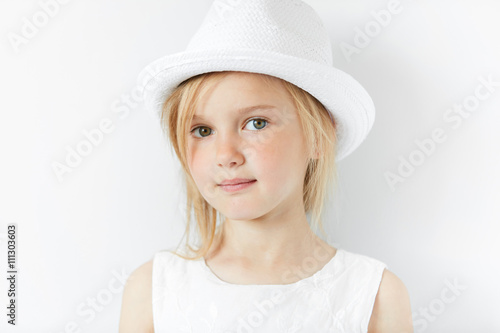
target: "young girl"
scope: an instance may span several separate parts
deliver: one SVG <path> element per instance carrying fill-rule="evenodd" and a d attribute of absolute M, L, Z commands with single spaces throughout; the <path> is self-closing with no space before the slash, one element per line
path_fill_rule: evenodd
<path fill-rule="evenodd" d="M 319 227 L 324 234 L 321 219 L 323 203 L 334 183 L 335 163 L 349 154 L 363 141 L 373 124 L 374 107 L 366 91 L 350 76 L 333 67 L 328 34 L 314 10 L 299 0 L 266 0 L 236 1 L 214 1 L 205 20 L 185 51 L 158 59 L 145 69 L 141 76 L 145 100 L 151 108 L 158 111 L 163 128 L 182 166 L 185 175 L 187 202 L 186 244 L 182 247 L 157 252 L 152 259 L 135 270 L 129 278 L 124 291 L 120 327 L 120 333 L 161 332 L 282 332 L 413 333 L 408 293 L 403 283 L 378 260 L 331 246 L 314 233 Z M 196 246 L 191 246 L 191 221 L 195 222 Z M 309 212 L 311 216 L 312 229 L 307 218 Z"/>

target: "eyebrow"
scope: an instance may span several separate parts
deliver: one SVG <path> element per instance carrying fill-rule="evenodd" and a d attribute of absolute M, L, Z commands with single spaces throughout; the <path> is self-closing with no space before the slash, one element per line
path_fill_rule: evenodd
<path fill-rule="evenodd" d="M 252 112 L 256 110 L 265 110 L 276 109 L 276 107 L 271 105 L 254 105 L 256 106 L 251 106 L 238 109 L 236 112 L 241 115 L 246 114 Z M 193 117 L 193 120 L 200 119 L 205 119 L 201 116 L 199 116 L 195 114 Z"/>

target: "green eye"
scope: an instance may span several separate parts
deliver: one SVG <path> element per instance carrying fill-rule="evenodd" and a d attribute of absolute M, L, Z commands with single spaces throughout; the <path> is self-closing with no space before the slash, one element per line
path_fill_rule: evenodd
<path fill-rule="evenodd" d="M 197 133 L 199 129 L 201 129 L 200 133 L 203 133 L 208 135 L 199 134 L 202 135 L 198 137 L 205 137 L 211 134 L 211 129 L 207 127 L 200 126 L 193 129 L 192 132 Z"/>
<path fill-rule="evenodd" d="M 198 126 L 191 130 L 195 137 L 199 138 L 203 138 L 208 137 L 211 133 L 212 135 L 212 130 L 208 127 L 204 126 Z M 267 120 L 260 118 L 256 118 L 248 121 L 247 125 L 248 127 L 248 124 L 252 124 L 254 128 L 258 131 L 259 130 L 261 130 L 267 126 L 268 122 Z"/>
<path fill-rule="evenodd" d="M 252 120 L 248 122 L 251 123 L 252 123 L 254 127 L 258 130 L 260 130 L 264 128 L 267 124 L 267 121 L 263 119 L 257 118 Z"/>

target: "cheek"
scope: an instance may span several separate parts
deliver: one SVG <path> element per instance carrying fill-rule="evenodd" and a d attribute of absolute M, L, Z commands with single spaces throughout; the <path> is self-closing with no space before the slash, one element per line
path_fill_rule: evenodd
<path fill-rule="evenodd" d="M 190 147 L 187 152 L 187 159 L 190 172 L 193 178 L 198 185 L 202 180 L 205 173 L 204 169 L 207 165 L 206 156 L 205 157 L 203 149 L 192 148 Z"/>
<path fill-rule="evenodd" d="M 281 183 L 289 177 L 290 172 L 292 172 L 293 159 L 294 157 L 290 150 L 290 141 L 278 139 L 277 140 L 273 140 L 264 144 L 258 144 L 253 147 L 253 155 L 251 159 L 251 163 L 255 169 L 259 172 L 260 176 L 265 178 L 272 183 L 276 182 Z"/>
<path fill-rule="evenodd" d="M 270 143 L 260 147 L 258 162 L 260 166 L 259 168 L 269 182 L 275 186 L 282 186 L 283 189 L 297 186 L 303 182 L 303 178 L 307 166 L 307 162 L 305 148 L 301 137 L 291 136 L 286 133 L 282 133 L 285 135 L 280 135 Z"/>

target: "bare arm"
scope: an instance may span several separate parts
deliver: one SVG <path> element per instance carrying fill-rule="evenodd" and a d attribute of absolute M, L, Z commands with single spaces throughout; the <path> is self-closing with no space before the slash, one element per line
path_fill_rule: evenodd
<path fill-rule="evenodd" d="M 128 279 L 123 292 L 122 304 L 119 327 L 119 333 L 154 333 L 152 307 L 152 260 L 142 265 L 132 272 Z"/>
<path fill-rule="evenodd" d="M 410 300 L 408 292 L 402 281 L 393 273 L 386 269 L 383 274 L 378 293 L 377 294 L 371 318 L 368 327 L 368 333 L 413 333 L 413 327 Z"/>

